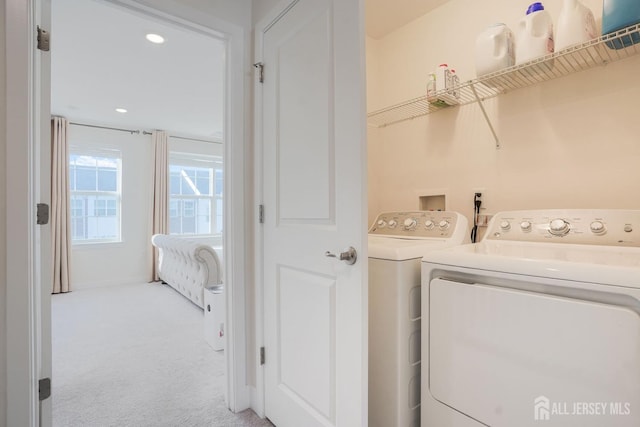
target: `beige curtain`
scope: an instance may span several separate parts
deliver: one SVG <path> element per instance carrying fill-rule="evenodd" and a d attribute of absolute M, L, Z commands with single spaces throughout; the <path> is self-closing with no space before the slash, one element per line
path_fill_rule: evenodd
<path fill-rule="evenodd" d="M 152 138 L 154 153 L 153 180 L 153 202 L 152 225 L 152 234 L 168 234 L 168 176 L 169 172 L 168 157 L 168 134 L 164 131 L 152 131 Z M 152 281 L 159 280 L 157 269 L 158 255 L 158 249 L 152 246 L 153 254 L 151 271 Z"/>
<path fill-rule="evenodd" d="M 70 212 L 69 166 L 68 143 L 67 139 L 68 131 L 68 119 L 53 116 L 51 133 L 52 137 L 51 178 L 51 223 L 52 237 L 53 284 L 52 293 L 63 293 L 71 291 L 70 282 L 70 261 L 71 239 Z"/>

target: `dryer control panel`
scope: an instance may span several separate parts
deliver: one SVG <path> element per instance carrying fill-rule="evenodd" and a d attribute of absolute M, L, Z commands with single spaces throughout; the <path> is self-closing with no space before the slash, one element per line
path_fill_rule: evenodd
<path fill-rule="evenodd" d="M 405 211 L 403 212 L 389 212 L 379 214 L 369 230 L 369 234 L 409 239 L 414 238 L 451 238 L 455 234 L 460 233 L 459 228 L 462 228 L 466 234 L 467 224 L 466 218 L 456 212 L 442 211 Z"/>
<path fill-rule="evenodd" d="M 577 244 L 640 247 L 640 210 L 592 210 L 570 209 L 564 210 L 506 211 L 494 215 L 483 240 L 529 241 L 534 242 L 551 242 Z"/>

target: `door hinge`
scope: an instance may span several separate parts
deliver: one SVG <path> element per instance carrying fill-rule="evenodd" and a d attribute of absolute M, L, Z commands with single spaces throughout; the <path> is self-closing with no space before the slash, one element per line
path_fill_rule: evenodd
<path fill-rule="evenodd" d="M 259 82 L 262 83 L 264 82 L 264 65 L 262 62 L 258 62 L 252 65 L 257 69 L 258 69 L 259 77 Z"/>
<path fill-rule="evenodd" d="M 264 205 L 262 204 L 260 205 L 259 206 L 259 223 L 264 223 Z"/>
<path fill-rule="evenodd" d="M 49 205 L 44 203 L 39 203 L 37 204 L 36 215 L 36 221 L 37 225 L 44 225 L 48 224 L 49 220 Z"/>
<path fill-rule="evenodd" d="M 39 401 L 43 401 L 51 396 L 51 379 L 49 378 L 44 378 L 39 380 L 38 384 L 39 388 Z"/>
<path fill-rule="evenodd" d="M 37 27 L 37 49 L 47 52 L 50 50 L 50 33 L 38 26 Z"/>
<path fill-rule="evenodd" d="M 261 347 L 260 350 L 260 365 L 264 365 L 265 363 L 265 347 Z"/>

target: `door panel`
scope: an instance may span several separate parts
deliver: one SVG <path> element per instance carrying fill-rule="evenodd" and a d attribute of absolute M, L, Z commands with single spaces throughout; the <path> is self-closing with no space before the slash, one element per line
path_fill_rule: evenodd
<path fill-rule="evenodd" d="M 263 179 L 265 211 L 263 260 L 264 264 L 265 413 L 278 427 L 349 426 L 366 425 L 367 355 L 366 262 L 358 261 L 354 266 L 325 256 L 326 250 L 336 254 L 352 245 L 361 260 L 366 260 L 365 133 L 363 39 L 358 22 L 362 21 L 360 1 L 300 0 L 291 3 L 287 11 L 267 27 L 263 35 L 264 80 L 262 97 L 263 151 Z"/>
<path fill-rule="evenodd" d="M 276 310 L 279 314 L 278 328 L 280 332 L 279 343 L 280 369 L 279 382 L 281 388 L 302 401 L 312 410 L 328 420 L 333 420 L 335 413 L 335 322 L 335 278 L 285 267 L 280 267 L 278 286 L 278 301 Z"/>
<path fill-rule="evenodd" d="M 333 84 L 330 72 L 332 65 L 331 32 L 329 10 L 324 10 L 320 14 L 290 33 L 275 50 L 278 60 L 277 70 L 278 124 L 278 159 L 279 165 L 278 188 L 278 216 L 281 221 L 307 221 L 334 222 L 334 201 L 333 144 L 332 106 L 333 102 Z"/>

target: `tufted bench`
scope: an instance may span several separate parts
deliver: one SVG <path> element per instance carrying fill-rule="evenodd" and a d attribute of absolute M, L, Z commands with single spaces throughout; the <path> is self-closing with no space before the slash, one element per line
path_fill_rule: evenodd
<path fill-rule="evenodd" d="M 219 253 L 210 246 L 191 240 L 179 237 L 162 234 L 154 234 L 151 239 L 152 243 L 159 251 L 159 256 L 157 269 L 159 277 L 164 281 L 200 307 L 204 309 L 204 288 L 222 284 L 221 252 Z"/>

